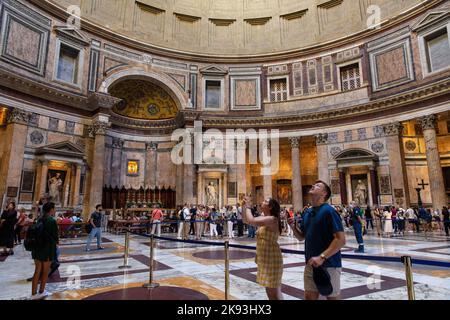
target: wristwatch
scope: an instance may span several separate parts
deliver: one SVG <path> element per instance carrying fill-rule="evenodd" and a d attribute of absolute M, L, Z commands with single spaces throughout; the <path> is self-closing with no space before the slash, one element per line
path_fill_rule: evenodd
<path fill-rule="evenodd" d="M 327 258 L 323 253 L 319 256 L 325 261 L 327 260 Z"/>

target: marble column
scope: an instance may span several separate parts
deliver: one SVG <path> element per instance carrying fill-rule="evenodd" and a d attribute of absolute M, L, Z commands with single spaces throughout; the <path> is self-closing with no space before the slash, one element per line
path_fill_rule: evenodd
<path fill-rule="evenodd" d="M 154 142 L 149 142 L 151 143 L 146 143 L 146 169 L 145 186 L 153 188 L 157 186 L 157 152 L 158 144 Z"/>
<path fill-rule="evenodd" d="M 339 170 L 339 182 L 340 188 L 341 204 L 344 205 L 348 205 L 347 191 L 346 180 L 346 176 L 345 169 L 341 168 Z"/>
<path fill-rule="evenodd" d="M 320 135 L 316 135 L 316 145 L 317 155 L 318 175 L 318 179 L 323 181 L 329 184 L 331 183 L 329 175 L 328 162 L 328 149 L 327 145 L 328 139 L 328 135 L 326 134 L 318 134 Z"/>
<path fill-rule="evenodd" d="M 379 193 L 378 177 L 377 172 L 375 167 L 371 166 L 372 167 L 369 167 L 371 187 L 372 198 L 374 206 L 375 205 L 379 205 L 378 199 Z"/>
<path fill-rule="evenodd" d="M 266 173 L 268 173 L 263 175 L 263 191 L 264 199 L 271 198 L 273 197 L 272 184 L 271 164 L 269 163 L 267 166 L 263 167 L 265 171 Z M 269 151 L 266 152 L 270 152 L 271 147 L 270 145 L 270 141 L 267 141 L 264 147 Z"/>
<path fill-rule="evenodd" d="M 80 198 L 79 200 L 80 192 L 81 172 L 82 168 L 80 164 L 76 164 L 75 166 L 74 164 L 75 176 L 73 185 L 72 196 L 72 204 L 71 202 L 72 207 L 76 207 L 79 206 Z"/>
<path fill-rule="evenodd" d="M 116 187 L 120 188 L 122 187 L 121 178 L 122 174 L 121 170 L 122 164 L 122 153 L 124 142 L 125 141 L 117 138 L 113 138 L 112 140 L 112 144 L 111 175 L 111 184 L 113 188 Z"/>
<path fill-rule="evenodd" d="M 46 160 L 41 160 L 43 161 L 39 161 L 37 173 L 36 186 L 34 194 L 34 199 L 35 201 L 39 201 L 41 197 L 46 191 L 47 184 L 48 166 L 48 161 Z"/>
<path fill-rule="evenodd" d="M 183 202 L 193 204 L 197 203 L 196 202 L 193 195 L 194 172 L 193 155 L 193 134 L 189 132 L 184 138 L 184 143 L 185 143 L 183 152 L 187 152 L 184 156 L 183 181 Z"/>
<path fill-rule="evenodd" d="M 448 206 L 448 201 L 447 196 L 445 191 L 445 187 L 442 168 L 441 166 L 436 134 L 437 115 L 430 115 L 420 118 L 419 120 L 422 126 L 425 143 L 430 187 L 431 196 L 433 208 L 437 208 L 441 211 L 443 206 Z"/>
<path fill-rule="evenodd" d="M 30 117 L 30 113 L 16 108 L 13 108 L 8 111 L 7 118 L 7 124 L 6 131 L 3 138 L 4 140 L 4 147 L 1 166 L 0 169 L 0 197 L 7 193 L 7 187 L 16 187 L 20 191 L 20 184 L 23 166 L 23 160 L 27 138 L 27 125 Z"/>
<path fill-rule="evenodd" d="M 223 197 L 223 201 L 222 206 L 228 205 L 228 189 L 227 191 L 228 185 L 228 174 L 226 173 L 223 174 L 223 180 L 222 178 L 223 184 L 223 189 L 222 187 L 223 193 L 222 191 Z"/>
<path fill-rule="evenodd" d="M 387 152 L 389 159 L 389 170 L 391 177 L 393 193 L 393 204 L 404 208 L 409 206 L 409 192 L 406 169 L 404 150 L 401 140 L 401 136 L 403 129 L 403 127 L 401 123 L 396 122 L 383 126 L 384 134 L 386 136 Z"/>
<path fill-rule="evenodd" d="M 303 206 L 303 197 L 301 175 L 300 152 L 300 137 L 292 137 L 288 139 L 291 141 L 292 173 L 292 192 L 294 212 L 295 211 L 301 210 Z"/>
<path fill-rule="evenodd" d="M 238 179 L 237 180 L 237 197 L 239 200 L 239 194 L 246 194 L 247 192 L 247 183 L 251 183 L 247 181 L 246 162 L 246 144 L 245 140 L 238 140 L 237 143 L 237 159 L 236 170 Z M 241 152 L 242 157 L 238 156 Z"/>
<path fill-rule="evenodd" d="M 204 198 L 203 183 L 203 174 L 202 172 L 198 172 L 197 175 L 197 203 L 200 204 L 204 204 L 205 202 Z"/>
<path fill-rule="evenodd" d="M 94 145 L 92 161 L 91 178 L 90 182 L 89 201 L 89 206 L 88 211 L 92 213 L 95 209 L 95 206 L 102 203 L 102 197 L 104 182 L 102 173 L 104 169 L 105 149 L 106 149 L 105 144 L 107 130 L 109 126 L 109 122 L 98 121 L 94 121 L 92 127 L 90 127 L 90 131 L 91 137 L 94 137 Z"/>

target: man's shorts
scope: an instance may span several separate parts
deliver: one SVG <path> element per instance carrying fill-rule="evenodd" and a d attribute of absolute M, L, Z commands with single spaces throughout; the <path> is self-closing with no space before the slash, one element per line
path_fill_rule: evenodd
<path fill-rule="evenodd" d="M 330 278 L 333 289 L 333 292 L 327 297 L 334 298 L 340 295 L 341 282 L 341 278 L 342 268 L 326 268 L 326 269 L 330 275 Z M 317 288 L 313 279 L 313 267 L 309 265 L 306 265 L 304 271 L 304 287 L 305 291 L 315 292 L 319 292 Z"/>

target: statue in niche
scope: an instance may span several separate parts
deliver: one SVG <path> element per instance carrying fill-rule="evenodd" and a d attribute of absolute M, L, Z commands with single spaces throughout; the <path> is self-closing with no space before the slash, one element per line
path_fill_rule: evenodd
<path fill-rule="evenodd" d="M 61 178 L 61 174 L 60 173 L 56 173 L 56 175 L 52 177 L 51 178 L 49 173 L 49 177 L 48 183 L 49 191 L 50 200 L 56 204 L 61 204 L 61 194 L 63 182 Z"/>
<path fill-rule="evenodd" d="M 218 195 L 216 189 L 216 188 L 213 182 L 210 182 L 207 187 L 206 202 L 207 202 L 206 205 L 209 206 L 215 206 L 217 205 L 217 201 Z"/>
<path fill-rule="evenodd" d="M 361 181 L 363 180 L 358 180 L 358 183 L 355 189 L 354 196 L 355 202 L 359 205 L 366 205 L 367 203 L 367 189 L 366 185 Z"/>

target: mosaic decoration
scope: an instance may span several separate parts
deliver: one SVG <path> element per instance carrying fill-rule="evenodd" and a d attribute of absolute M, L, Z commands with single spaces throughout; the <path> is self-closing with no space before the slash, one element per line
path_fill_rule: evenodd
<path fill-rule="evenodd" d="M 123 99 L 113 110 L 117 113 L 123 116 L 146 120 L 174 119 L 178 111 L 178 109 L 172 97 L 164 90 L 160 87 L 150 82 L 139 80 L 126 80 L 115 85 L 109 89 L 109 93 L 113 96 Z"/>

